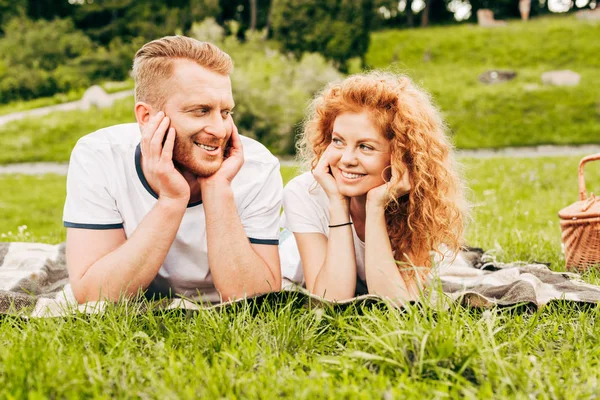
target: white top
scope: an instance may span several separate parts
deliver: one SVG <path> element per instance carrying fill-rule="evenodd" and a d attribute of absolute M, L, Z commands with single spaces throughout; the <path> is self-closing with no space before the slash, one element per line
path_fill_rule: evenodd
<path fill-rule="evenodd" d="M 283 193 L 283 202 L 282 227 L 294 233 L 321 233 L 328 237 L 329 231 L 328 225 L 330 220 L 329 209 L 329 200 L 325 192 L 309 172 L 293 178 L 286 186 Z M 296 243 L 292 235 L 284 231 L 279 251 L 283 278 L 296 283 L 303 283 L 304 277 L 300 258 Z M 357 286 L 357 295 L 366 289 L 365 258 L 365 243 L 361 241 L 352 225 L 352 229 L 358 279 Z M 464 262 L 461 257 L 452 253 L 443 243 L 440 247 L 441 254 L 437 252 L 431 252 L 435 268 L 437 269 Z"/>
<path fill-rule="evenodd" d="M 71 154 L 67 180 L 67 194 L 63 218 L 65 226 L 69 228 L 100 229 L 124 229 L 126 237 L 130 237 L 143 219 L 156 203 L 158 197 L 147 182 L 141 167 L 140 130 L 136 123 L 119 125 L 99 130 L 80 139 Z M 232 182 L 232 186 L 236 207 L 246 234 L 251 243 L 277 245 L 279 238 L 279 216 L 282 192 L 282 181 L 278 161 L 263 145 L 252 139 L 241 136 L 245 160 L 242 167 Z M 201 295 L 205 301 L 219 301 L 219 295 L 214 286 L 208 264 L 205 218 L 203 206 L 201 202 L 189 204 L 173 243 L 158 274 L 148 289 L 148 293 L 177 294 L 188 296 Z"/>
<path fill-rule="evenodd" d="M 284 212 L 282 216 L 282 226 L 294 233 L 321 233 L 328 238 L 330 221 L 329 208 L 329 200 L 324 190 L 316 181 L 311 173 L 307 172 L 296 177 L 289 182 L 284 189 L 283 198 L 283 204 Z M 295 257 L 288 254 L 293 249 L 288 249 L 284 252 L 280 250 L 283 277 L 298 283 L 303 281 L 302 267 L 299 257 Z M 353 225 L 351 225 L 352 230 L 358 278 L 364 283 L 366 279 L 365 270 L 365 243 L 359 239 Z M 295 241 L 288 239 L 280 247 L 287 247 L 295 245 Z"/>

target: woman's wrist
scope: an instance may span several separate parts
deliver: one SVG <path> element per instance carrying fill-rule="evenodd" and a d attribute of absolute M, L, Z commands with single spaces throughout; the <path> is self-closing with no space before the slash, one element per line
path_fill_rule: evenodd
<path fill-rule="evenodd" d="M 385 206 L 383 203 L 372 201 L 371 202 L 367 201 L 366 206 L 366 212 L 367 214 L 376 215 L 381 215 L 385 214 Z"/>
<path fill-rule="evenodd" d="M 338 213 L 342 212 L 348 215 L 349 215 L 350 209 L 350 202 L 349 198 L 345 197 L 336 197 L 334 198 L 330 198 L 329 200 L 330 202 L 329 207 L 330 215 L 334 213 Z"/>

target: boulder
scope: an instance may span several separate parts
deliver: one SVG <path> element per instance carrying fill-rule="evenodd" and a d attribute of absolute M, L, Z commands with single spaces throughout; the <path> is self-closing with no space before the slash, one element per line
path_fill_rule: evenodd
<path fill-rule="evenodd" d="M 490 27 L 505 26 L 507 22 L 499 20 L 495 20 L 493 11 L 489 9 L 479 9 L 477 12 L 478 25 L 484 27 Z"/>
<path fill-rule="evenodd" d="M 81 104 L 80 108 L 84 110 L 90 109 L 91 107 L 104 108 L 109 107 L 113 105 L 113 100 L 110 95 L 105 92 L 103 88 L 97 85 L 94 85 L 86 90 L 81 100 Z"/>
<path fill-rule="evenodd" d="M 511 80 L 515 78 L 517 74 L 515 71 L 505 70 L 488 70 L 478 76 L 478 80 L 482 83 L 488 84 L 492 84 L 504 82 Z"/>
<path fill-rule="evenodd" d="M 552 71 L 544 72 L 541 76 L 542 83 L 546 85 L 563 86 L 575 86 L 580 83 L 581 77 L 578 73 L 570 70 L 560 70 L 558 71 Z"/>
<path fill-rule="evenodd" d="M 600 7 L 597 6 L 594 10 L 581 10 L 575 13 L 577 19 L 582 20 L 600 20 Z"/>

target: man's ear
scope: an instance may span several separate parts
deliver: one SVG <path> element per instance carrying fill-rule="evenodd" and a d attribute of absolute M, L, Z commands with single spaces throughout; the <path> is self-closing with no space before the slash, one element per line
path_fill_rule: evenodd
<path fill-rule="evenodd" d="M 134 111 L 138 124 L 143 127 L 149 120 L 157 111 L 152 108 L 148 103 L 142 102 L 137 102 L 134 107 Z"/>

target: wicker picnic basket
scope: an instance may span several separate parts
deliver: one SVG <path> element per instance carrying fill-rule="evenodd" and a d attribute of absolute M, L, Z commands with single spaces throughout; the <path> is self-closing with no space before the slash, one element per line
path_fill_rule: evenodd
<path fill-rule="evenodd" d="M 592 192 L 589 197 L 587 196 L 584 176 L 584 167 L 587 162 L 600 160 L 600 153 L 584 157 L 579 164 L 579 194 L 580 200 L 561 210 L 558 212 L 562 233 L 562 238 L 567 268 L 583 271 L 593 266 L 600 266 L 600 200 Z"/>

